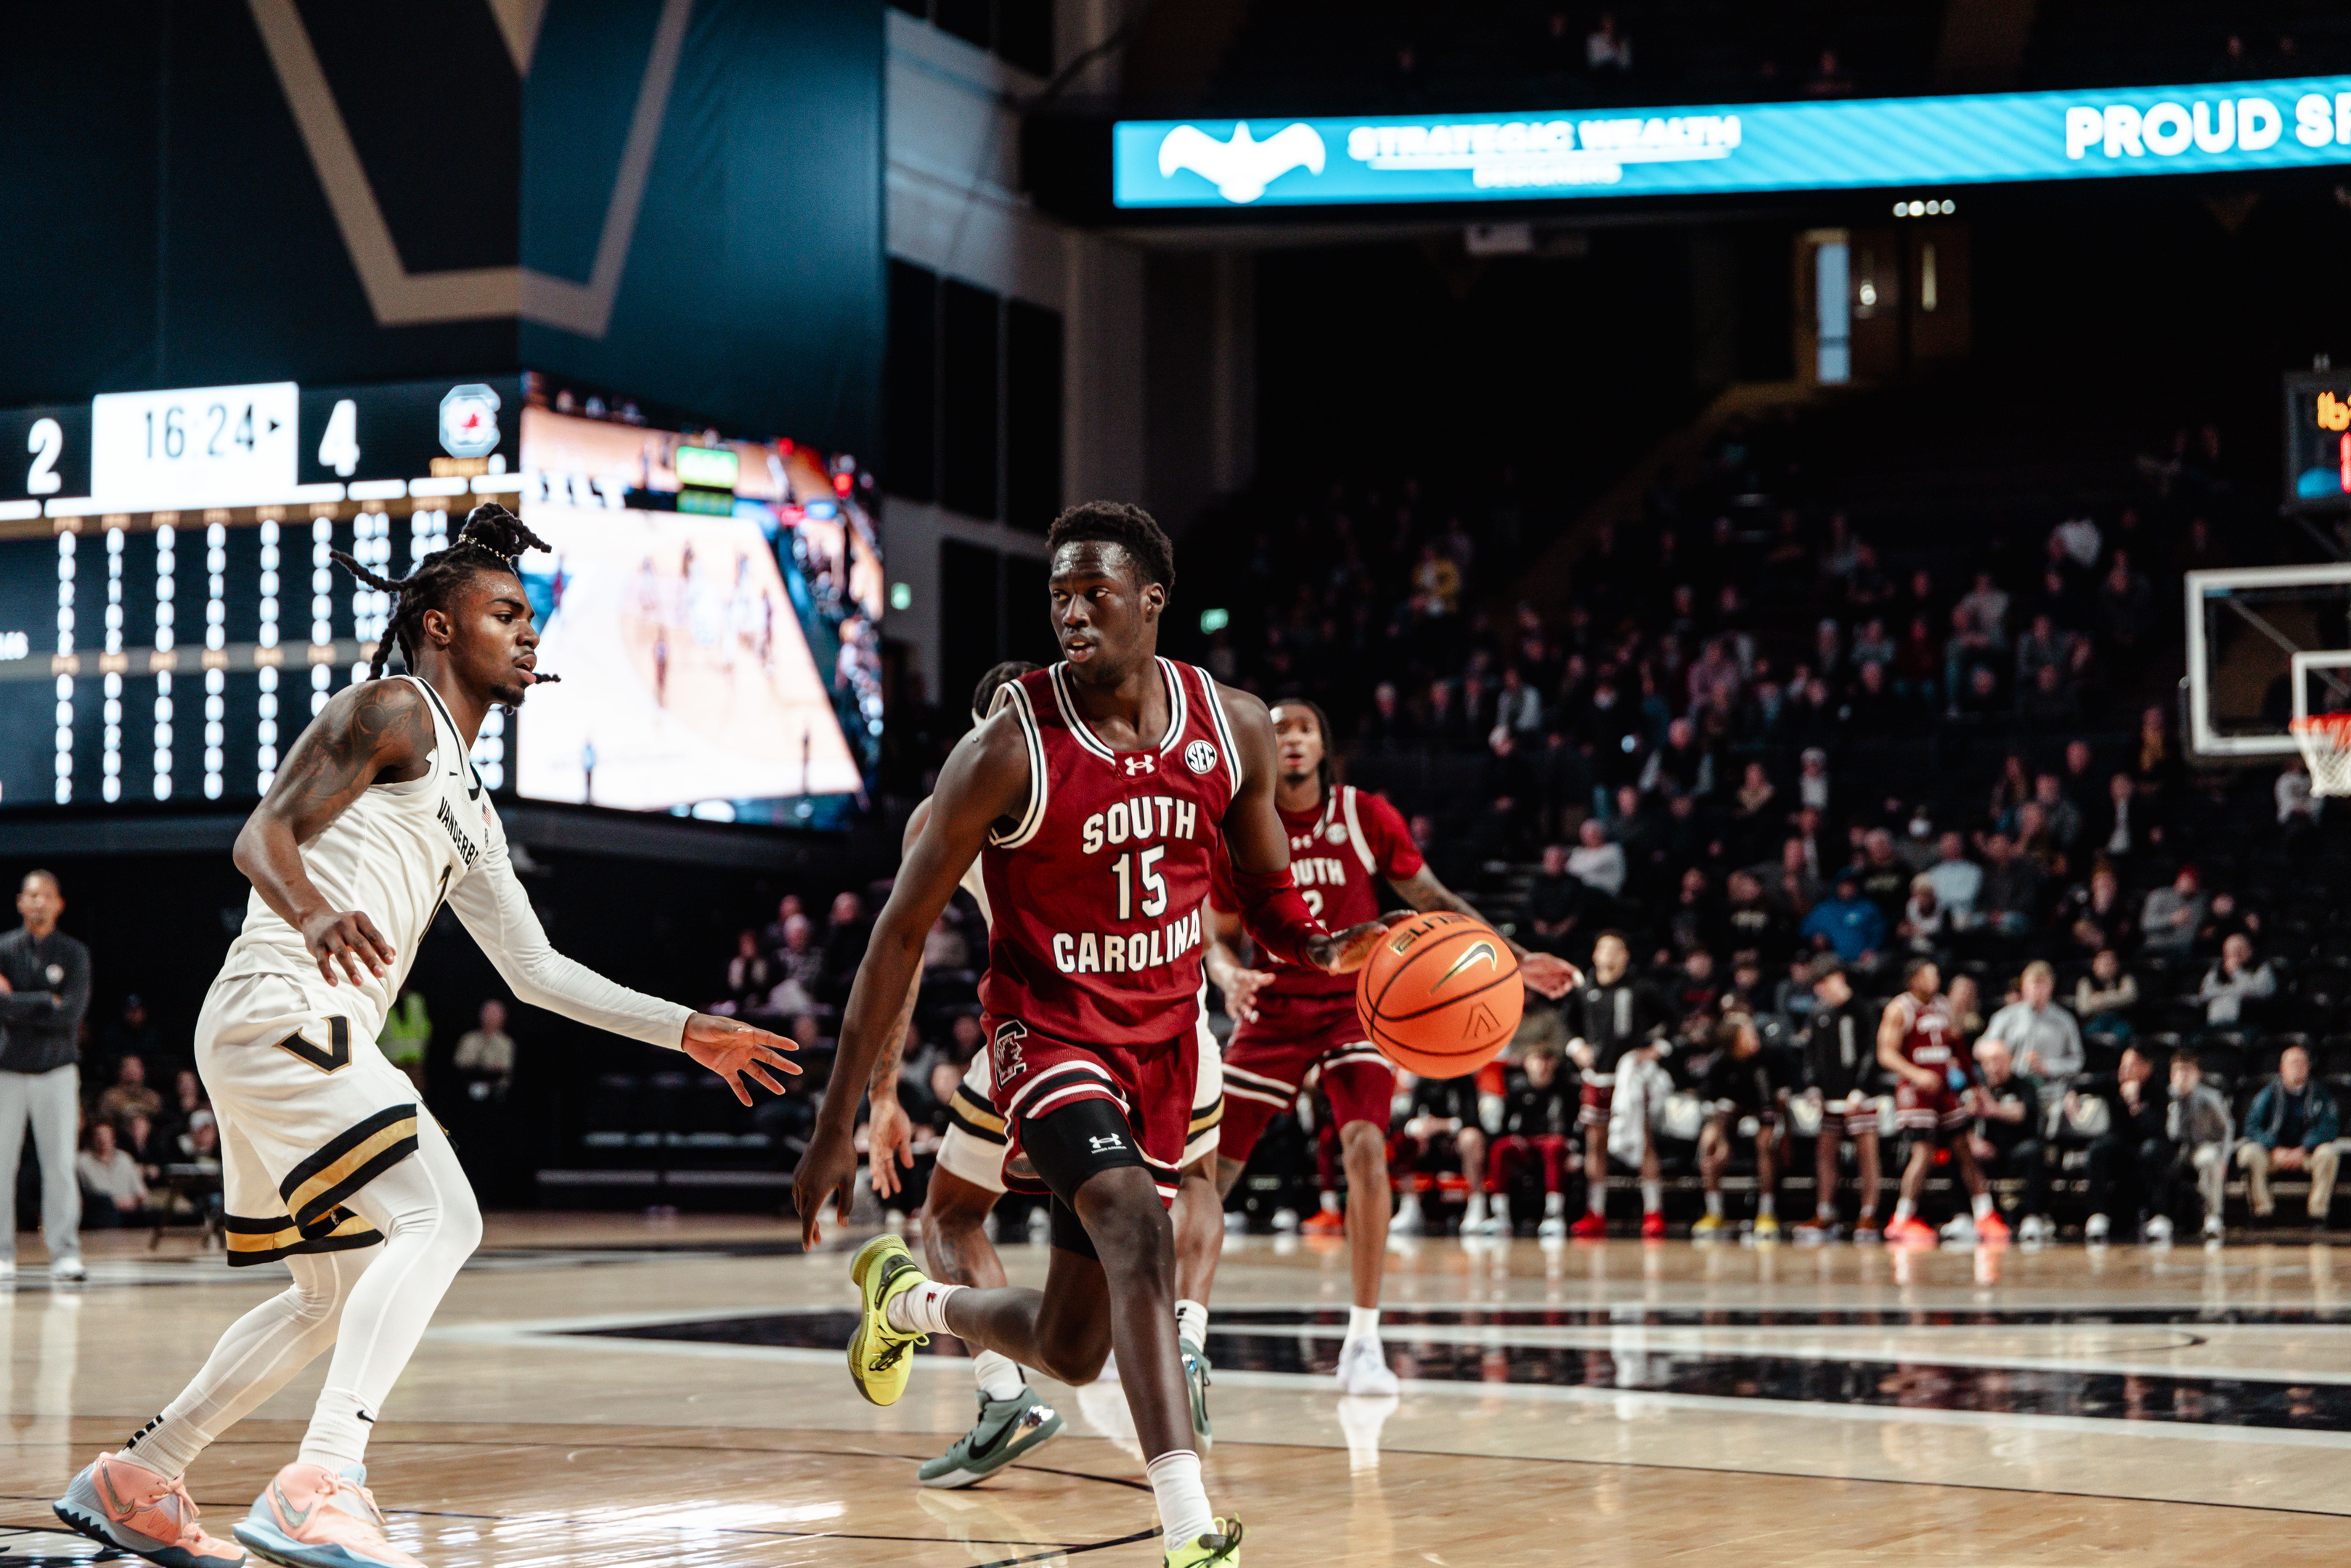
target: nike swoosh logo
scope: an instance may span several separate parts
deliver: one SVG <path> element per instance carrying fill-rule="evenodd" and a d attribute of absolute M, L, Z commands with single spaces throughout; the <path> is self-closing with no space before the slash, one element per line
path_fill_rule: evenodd
<path fill-rule="evenodd" d="M 1471 946 L 1448 969 L 1437 984 L 1441 986 L 1473 962 L 1482 959 L 1491 967 L 1499 967 L 1497 951 L 1492 942 L 1481 940 Z"/>
<path fill-rule="evenodd" d="M 121 1500 L 109 1482 L 105 1469 L 100 1467 L 94 1475 L 95 1484 L 110 1516 L 118 1521 L 128 1517 L 131 1510 Z"/>
<path fill-rule="evenodd" d="M 1015 1427 L 1020 1424 L 1018 1416 L 1001 1425 L 993 1437 L 984 1444 L 973 1443 L 967 1451 L 973 1459 L 984 1459 L 1000 1448 Z"/>
<path fill-rule="evenodd" d="M 278 1485 L 273 1481 L 271 1489 L 277 1510 L 287 1522 L 291 1530 L 298 1531 L 302 1528 L 316 1511 L 318 1505 L 314 1503 L 311 1507 L 297 1513 Z"/>

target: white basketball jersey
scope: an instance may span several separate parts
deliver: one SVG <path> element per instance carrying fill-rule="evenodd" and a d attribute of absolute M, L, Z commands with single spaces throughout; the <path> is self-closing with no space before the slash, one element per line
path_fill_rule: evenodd
<path fill-rule="evenodd" d="M 435 745 L 424 775 L 412 781 L 372 785 L 299 852 L 308 875 L 333 909 L 365 913 L 395 952 L 392 969 L 355 988 L 342 972 L 329 994 L 363 1038 L 375 1038 L 412 966 L 430 924 L 447 894 L 504 839 L 504 830 L 451 716 L 437 693 L 421 678 L 400 674 L 424 694 L 431 710 Z M 221 975 L 273 974 L 295 977 L 315 994 L 326 988 L 302 939 L 255 891 L 250 897 L 245 925 L 230 948 Z"/>

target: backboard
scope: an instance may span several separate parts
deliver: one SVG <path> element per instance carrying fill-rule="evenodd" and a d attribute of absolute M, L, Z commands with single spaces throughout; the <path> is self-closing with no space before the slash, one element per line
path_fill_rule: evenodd
<path fill-rule="evenodd" d="M 2189 739 L 2193 755 L 2206 760 L 2283 758 L 2298 754 L 2288 722 L 2308 714 L 2351 710 L 2351 562 L 2318 565 L 2191 571 L 2186 581 Z"/>

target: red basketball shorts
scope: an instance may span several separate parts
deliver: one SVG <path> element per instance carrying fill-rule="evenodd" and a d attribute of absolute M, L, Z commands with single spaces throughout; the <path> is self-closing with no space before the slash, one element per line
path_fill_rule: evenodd
<path fill-rule="evenodd" d="M 1905 1079 L 1896 1087 L 1895 1099 L 1897 1126 L 1904 1132 L 1949 1131 L 1965 1124 L 1972 1118 L 1959 1093 L 1941 1082 L 1930 1091 Z"/>
<path fill-rule="evenodd" d="M 1245 1162 L 1268 1124 L 1289 1110 L 1308 1071 L 1320 1066 L 1320 1088 L 1330 1103 L 1336 1126 L 1366 1121 L 1386 1131 L 1395 1082 L 1394 1069 L 1367 1040 L 1351 996 L 1290 999 L 1259 995 L 1257 1019 L 1237 1026 L 1226 1047 L 1224 1061 L 1225 1113 L 1218 1149 L 1221 1158 Z"/>
<path fill-rule="evenodd" d="M 1005 1119 L 1008 1136 L 1004 1173 L 1008 1189 L 1041 1196 L 1049 1189 L 1017 1163 L 1022 1123 L 1050 1115 L 1057 1109 L 1092 1100 L 1109 1102 L 1122 1112 L 1165 1205 L 1173 1203 L 1191 1122 L 1198 1052 L 1196 1030 L 1188 1024 L 1174 1039 L 1151 1045 L 1078 1043 L 1042 1035 L 1018 1019 L 986 1019 L 995 1084 L 995 1103 Z"/>

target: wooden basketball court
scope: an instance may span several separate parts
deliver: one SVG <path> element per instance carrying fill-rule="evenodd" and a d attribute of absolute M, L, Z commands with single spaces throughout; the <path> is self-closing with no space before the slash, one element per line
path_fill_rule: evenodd
<path fill-rule="evenodd" d="M 1248 1521 L 1249 1563 L 1631 1564 L 1707 1552 L 1751 1564 L 1884 1563 L 1890 1556 L 2022 1565 L 2314 1560 L 2351 1550 L 2351 1323 L 2342 1300 L 2351 1261 L 2323 1244 L 1906 1256 L 1841 1249 L 1420 1240 L 1392 1260 L 1387 1340 L 1405 1389 L 1398 1401 L 1341 1400 L 1328 1380 L 1345 1324 L 1345 1257 L 1337 1244 L 1234 1238 L 1217 1283 L 1210 1496 Z M 1043 1387 L 1070 1418 L 1066 1434 L 988 1485 L 946 1494 L 916 1488 L 913 1469 L 968 1424 L 973 1384 L 951 1341 L 933 1345 L 902 1405 L 878 1411 L 855 1397 L 841 1354 L 853 1300 L 843 1252 L 800 1258 L 778 1222 L 520 1217 L 493 1220 L 484 1253 L 459 1281 L 372 1440 L 370 1479 L 399 1542 L 435 1565 L 1158 1563 L 1153 1510 L 1115 1386 Z M 142 1235 L 93 1252 L 87 1287 L 48 1289 L 31 1247 L 14 1293 L 0 1293 L 9 1354 L 1 1367 L 0 1564 L 98 1562 L 99 1548 L 57 1525 L 47 1502 L 96 1448 L 117 1447 L 193 1369 L 229 1319 L 280 1281 L 183 1252 L 148 1253 Z M 191 1489 L 222 1531 L 293 1449 L 324 1362 L 199 1460 Z M 1005 1248 L 1016 1281 L 1041 1278 L 1042 1249 Z"/>

